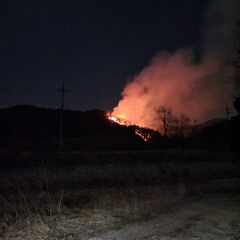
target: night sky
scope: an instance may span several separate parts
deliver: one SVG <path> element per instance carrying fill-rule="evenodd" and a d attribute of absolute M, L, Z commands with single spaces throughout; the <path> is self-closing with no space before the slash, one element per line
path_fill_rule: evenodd
<path fill-rule="evenodd" d="M 129 78 L 137 74 L 159 51 L 166 50 L 172 52 L 180 48 L 190 47 L 199 52 L 203 35 L 205 11 L 209 1 L 205 0 L 198 1 L 194 0 L 91 0 L 84 1 L 64 0 L 33 0 L 29 1 L 19 0 L 1 0 L 0 7 L 0 108 L 18 104 L 31 104 L 39 106 L 55 108 L 60 107 L 60 93 L 56 90 L 61 87 L 61 83 L 65 80 L 65 85 L 71 92 L 67 93 L 65 104 L 67 109 L 84 110 L 97 109 L 110 110 L 117 105 L 124 87 Z"/>

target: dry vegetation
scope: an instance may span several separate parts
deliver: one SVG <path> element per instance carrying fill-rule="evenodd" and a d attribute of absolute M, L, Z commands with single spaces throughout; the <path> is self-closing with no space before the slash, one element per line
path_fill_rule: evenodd
<path fill-rule="evenodd" d="M 174 211 L 189 203 L 200 200 L 207 194 L 232 192 L 231 194 L 239 190 L 240 183 L 237 177 L 239 170 L 239 165 L 231 162 L 221 161 L 216 164 L 216 162 L 180 162 L 144 163 L 124 164 L 86 165 L 64 168 L 43 168 L 6 170 L 1 170 L 2 192 L 0 196 L 0 239 L 19 240 L 23 239 L 66 240 L 77 240 L 88 239 L 113 229 L 119 229 L 128 224 L 150 220 Z M 231 235 L 233 240 L 239 239 L 239 224 L 234 220 Z M 236 176 L 234 179 L 229 176 Z"/>
<path fill-rule="evenodd" d="M 182 196 L 182 185 L 176 189 L 162 186 L 131 186 L 133 187 L 105 188 L 103 187 L 98 189 L 86 190 L 66 191 L 50 193 L 46 191 L 31 193 L 24 193 L 19 191 L 2 195 L 0 200 L 1 206 L 1 235 L 2 239 L 71 239 L 80 234 L 91 235 L 126 223 L 142 219 L 146 219 L 165 211 L 177 200 L 178 204 Z"/>
<path fill-rule="evenodd" d="M 173 213 L 178 209 L 182 209 L 188 218 L 187 221 L 191 218 L 187 211 L 183 210 L 185 206 L 198 201 L 205 196 L 203 192 L 204 188 L 198 187 L 199 192 L 189 196 L 185 185 L 179 183 L 175 185 L 166 185 L 111 188 L 99 188 L 99 189 L 59 192 L 49 194 L 46 192 L 31 194 L 32 193 L 24 194 L 20 192 L 10 194 L 1 199 L 1 219 L 3 220 L 1 224 L 1 239 L 17 240 L 24 239 L 68 240 L 72 239 L 76 240 L 89 239 L 94 236 L 97 236 L 111 230 L 116 230 L 128 225 L 130 223 L 134 224 L 142 221 L 146 221 Z M 232 229 L 228 230 L 234 238 L 231 239 L 237 240 L 239 226 L 237 221 L 232 218 L 226 219 L 226 223 L 232 221 Z M 195 221 L 201 221 L 197 218 L 203 219 L 200 213 L 196 213 L 196 209 L 190 207 L 196 219 L 192 219 L 191 224 Z M 219 223 L 218 218 L 212 218 L 213 225 Z M 240 195 L 234 195 L 238 201 L 240 201 Z M 174 230 L 180 229 L 182 225 L 180 220 L 179 227 Z M 226 206 L 224 211 L 230 211 Z M 186 220 L 183 217 L 182 221 Z M 220 215 L 221 218 L 225 217 Z"/>

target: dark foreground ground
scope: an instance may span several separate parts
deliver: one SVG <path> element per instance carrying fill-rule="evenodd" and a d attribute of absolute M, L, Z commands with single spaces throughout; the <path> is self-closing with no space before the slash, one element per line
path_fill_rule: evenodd
<path fill-rule="evenodd" d="M 103 154 L 89 153 L 89 159 L 94 159 L 94 165 L 85 163 L 62 167 L 54 167 L 44 166 L 28 168 L 0 169 L 0 239 L 16 239 L 81 240 L 109 240 L 156 239 L 167 240 L 185 239 L 189 240 L 212 239 L 236 240 L 240 238 L 240 165 L 237 157 L 212 154 L 204 152 L 193 152 L 185 153 L 185 157 L 171 153 L 163 158 L 161 153 L 147 151 L 142 153 L 130 152 L 109 153 Z M 95 160 L 97 157 L 101 158 L 97 164 Z M 111 160 L 104 163 L 104 157 Z M 151 161 L 154 155 L 156 160 Z"/>
<path fill-rule="evenodd" d="M 96 235 L 97 237 L 89 238 L 93 240 L 130 240 L 134 239 L 149 240 L 153 239 L 158 240 L 198 240 L 205 239 L 209 240 L 213 239 L 220 240 L 230 240 L 239 239 L 239 211 L 240 197 L 236 198 L 236 195 L 224 194 L 209 194 L 196 199 L 191 199 L 185 198 L 184 203 L 176 201 L 176 204 L 180 204 L 169 208 L 169 210 L 157 216 L 147 220 L 139 221 L 127 224 L 119 228 L 104 232 L 106 233 Z M 87 237 L 82 237 L 79 239 L 90 239 Z"/>

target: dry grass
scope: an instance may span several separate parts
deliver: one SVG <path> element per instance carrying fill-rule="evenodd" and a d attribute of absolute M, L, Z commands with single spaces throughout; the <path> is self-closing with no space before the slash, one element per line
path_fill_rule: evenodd
<path fill-rule="evenodd" d="M 74 240 L 84 239 L 84 236 L 91 236 L 109 229 L 118 227 L 126 223 L 144 220 L 154 217 L 164 212 L 169 211 L 177 204 L 181 204 L 181 200 L 188 194 L 199 196 L 201 192 L 197 184 L 190 186 L 184 182 L 199 179 L 210 179 L 221 176 L 231 176 L 233 172 L 239 172 L 239 167 L 231 163 L 222 161 L 218 163 L 194 162 L 184 164 L 180 162 L 146 163 L 135 163 L 131 165 L 117 164 L 110 164 L 91 166 L 81 166 L 62 169 L 47 169 L 37 168 L 30 170 L 22 169 L 14 171 L 6 170 L 0 172 L 6 189 L 12 190 L 0 195 L 0 239 L 17 240 L 41 240 Z M 91 188 L 87 185 L 83 189 L 83 184 L 94 183 L 95 188 Z M 222 183 L 217 182 L 210 186 L 214 189 Z M 126 182 L 125 187 L 119 187 L 119 183 Z M 138 181 L 142 182 L 143 186 L 135 186 Z M 235 186 L 232 182 L 225 187 L 227 188 Z M 206 184 L 202 187 L 203 191 L 210 184 Z M 236 182 L 236 189 L 239 189 L 239 182 Z M 111 185 L 114 187 L 105 187 Z"/>
<path fill-rule="evenodd" d="M 71 190 L 52 192 L 25 193 L 18 191 L 1 197 L 0 204 L 0 212 L 2 221 L 0 225 L 1 233 L 0 239 L 17 240 L 71 240 L 88 239 L 93 236 L 111 229 L 116 229 L 126 224 L 154 218 L 162 214 L 166 214 L 180 208 L 184 202 L 185 205 L 187 199 L 198 199 L 199 195 L 187 197 L 188 191 L 187 186 L 182 183 L 177 184 L 165 184 L 153 186 L 150 185 L 140 186 L 110 187 L 112 188 L 101 187 L 92 190 L 88 189 L 71 191 Z M 239 232 L 237 227 L 233 227 L 238 230 L 235 231 L 233 240 L 238 240 Z"/>
<path fill-rule="evenodd" d="M 41 234 L 45 235 L 52 227 L 58 215 L 61 214 L 62 208 L 61 204 L 62 198 L 62 194 L 53 195 L 45 191 L 34 193 L 25 193 L 20 190 L 15 191 L 17 192 L 8 193 L 4 195 L 0 195 L 0 215 L 2 220 L 0 227 L 0 236 L 4 239 L 28 239 L 27 236 L 32 236 L 31 240 L 32 239 L 42 239 L 38 238 Z M 34 237 L 35 233 L 38 237 Z"/>
<path fill-rule="evenodd" d="M 91 236 L 97 232 L 101 232 L 108 229 L 116 227 L 125 223 L 153 217 L 161 212 L 165 211 L 182 197 L 180 187 L 170 189 L 163 186 L 141 186 L 137 187 L 130 186 L 119 188 L 101 188 L 97 190 L 86 190 L 58 192 L 52 193 L 46 191 L 35 193 L 24 193 L 20 191 L 2 196 L 0 201 L 1 205 L 0 211 L 2 222 L 0 226 L 1 230 L 1 239 L 30 239 L 53 239 L 57 240 L 64 239 L 72 239 L 76 236 L 85 234 Z"/>

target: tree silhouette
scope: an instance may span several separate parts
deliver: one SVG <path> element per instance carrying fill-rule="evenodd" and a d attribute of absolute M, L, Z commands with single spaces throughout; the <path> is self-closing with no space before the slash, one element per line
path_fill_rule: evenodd
<path fill-rule="evenodd" d="M 172 113 L 171 109 L 168 108 L 163 106 L 161 106 L 157 109 L 156 110 L 157 116 L 157 120 L 160 120 L 160 123 L 163 129 L 163 134 L 166 138 L 167 137 L 170 131 L 171 124 L 173 120 Z"/>

